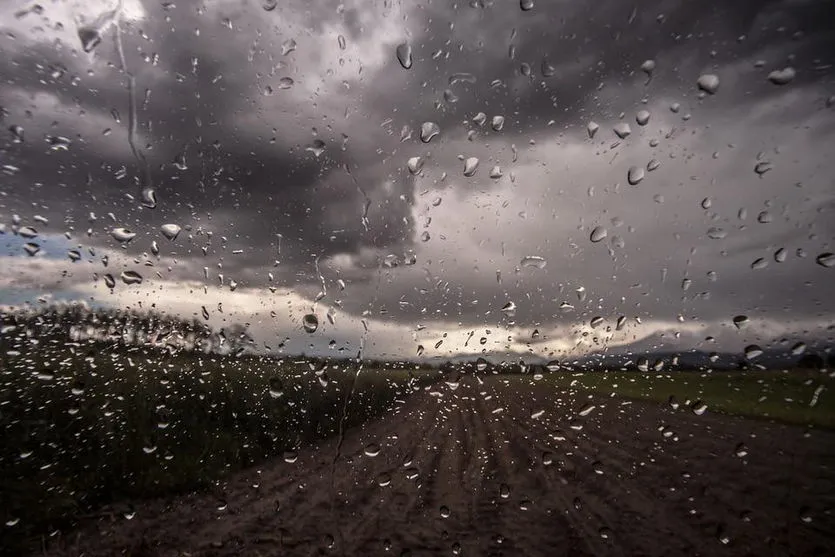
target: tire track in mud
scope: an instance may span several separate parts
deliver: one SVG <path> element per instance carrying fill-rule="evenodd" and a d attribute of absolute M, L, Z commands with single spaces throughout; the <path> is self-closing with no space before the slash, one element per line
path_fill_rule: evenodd
<path fill-rule="evenodd" d="M 47 555 L 118 555 L 215 557 L 237 555 L 545 555 L 826 555 L 835 542 L 835 432 L 816 431 L 718 415 L 695 416 L 686 409 L 599 396 L 574 398 L 528 381 L 486 377 L 482 382 L 467 376 L 455 391 L 441 383 L 413 395 L 389 417 L 346 432 L 332 484 L 331 471 L 334 439 L 299 451 L 294 463 L 280 459 L 237 474 L 210 493 L 137 503 L 135 519 L 109 518 L 86 524 Z M 588 416 L 577 416 L 583 403 L 597 406 Z M 364 450 L 372 442 L 380 447 L 378 456 L 367 456 Z M 738 443 L 745 443 L 745 454 L 739 456 Z"/>

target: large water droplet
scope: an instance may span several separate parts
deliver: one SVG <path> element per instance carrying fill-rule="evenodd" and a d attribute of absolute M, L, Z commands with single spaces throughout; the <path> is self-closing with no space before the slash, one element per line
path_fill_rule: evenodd
<path fill-rule="evenodd" d="M 707 236 L 711 239 L 717 239 L 715 240 L 723 239 L 727 237 L 727 233 L 724 229 L 717 227 L 710 227 L 707 232 Z"/>
<path fill-rule="evenodd" d="M 533 9 L 534 5 L 534 1 L 532 0 L 520 0 L 520 9 L 523 11 L 529 11 Z"/>
<path fill-rule="evenodd" d="M 164 237 L 171 241 L 175 240 L 181 231 L 181 226 L 174 224 L 163 224 L 160 229 L 161 232 Z"/>
<path fill-rule="evenodd" d="M 127 271 L 123 271 L 120 276 L 121 280 L 127 285 L 140 284 L 143 282 L 143 277 L 136 271 L 129 270 Z"/>
<path fill-rule="evenodd" d="M 587 132 L 590 139 L 593 139 L 595 135 L 599 129 L 599 125 L 595 122 L 594 121 L 590 121 L 587 126 Z"/>
<path fill-rule="evenodd" d="M 636 115 L 636 122 L 641 126 L 646 126 L 649 121 L 651 116 L 649 111 L 645 110 L 640 110 Z"/>
<path fill-rule="evenodd" d="M 762 348 L 757 345 L 751 345 L 745 346 L 744 352 L 746 359 L 751 360 L 755 359 L 763 354 Z"/>
<path fill-rule="evenodd" d="M 497 115 L 492 118 L 491 122 L 491 126 L 494 131 L 502 131 L 505 121 L 505 116 Z"/>
<path fill-rule="evenodd" d="M 318 328 L 319 323 L 316 315 L 312 313 L 304 315 L 302 322 L 303 328 L 307 333 L 314 333 Z"/>
<path fill-rule="evenodd" d="M 420 137 L 421 141 L 425 143 L 429 142 L 440 133 L 440 128 L 437 123 L 432 122 L 428 121 L 421 124 Z"/>
<path fill-rule="evenodd" d="M 102 37 L 100 29 L 94 26 L 83 26 L 78 29 L 78 36 L 82 46 L 83 51 L 86 53 L 90 53 L 101 43 Z"/>
<path fill-rule="evenodd" d="M 816 263 L 826 268 L 831 268 L 835 267 L 835 254 L 828 252 L 819 254 L 816 258 Z"/>
<path fill-rule="evenodd" d="M 486 359 L 479 357 L 476 361 L 476 367 L 477 371 L 484 371 L 488 368 L 488 363 Z"/>
<path fill-rule="evenodd" d="M 647 59 L 641 64 L 640 69 L 650 77 L 654 71 L 656 67 L 656 62 L 651 59 Z"/>
<path fill-rule="evenodd" d="M 645 173 L 644 168 L 636 166 L 631 166 L 628 170 L 627 178 L 629 185 L 636 185 L 642 181 L 645 177 Z"/>
<path fill-rule="evenodd" d="M 111 236 L 116 240 L 121 243 L 125 243 L 131 241 L 137 234 L 125 228 L 121 227 L 111 230 Z"/>
<path fill-rule="evenodd" d="M 749 318 L 745 315 L 738 315 L 733 318 L 733 322 L 737 329 L 742 329 L 747 326 L 750 322 Z"/>
<path fill-rule="evenodd" d="M 467 177 L 472 177 L 476 172 L 478 168 L 479 164 L 479 159 L 475 157 L 470 157 L 465 160 L 463 174 Z"/>
<path fill-rule="evenodd" d="M 781 70 L 777 70 L 773 71 L 768 74 L 767 78 L 772 84 L 779 85 L 785 85 L 791 82 L 796 76 L 796 71 L 791 67 L 787 67 Z"/>
<path fill-rule="evenodd" d="M 624 139 L 631 134 L 631 128 L 629 124 L 625 122 L 620 122 L 614 126 L 613 129 L 614 132 L 619 139 Z"/>
<path fill-rule="evenodd" d="M 606 228 L 601 226 L 596 226 L 592 231 L 590 235 L 590 241 L 594 243 L 600 242 L 607 237 L 608 233 Z"/>
<path fill-rule="evenodd" d="M 39 253 L 41 248 L 37 243 L 30 242 L 23 245 L 23 249 L 29 256 L 33 257 Z"/>
<path fill-rule="evenodd" d="M 284 385 L 282 380 L 278 377 L 272 377 L 269 381 L 269 386 L 268 391 L 271 398 L 276 399 L 281 398 L 284 394 Z"/>
<path fill-rule="evenodd" d="M 320 157 L 324 153 L 326 146 L 325 142 L 320 139 L 315 139 L 312 143 L 305 148 L 306 151 L 313 153 L 316 158 Z"/>
<path fill-rule="evenodd" d="M 530 255 L 522 258 L 520 265 L 523 267 L 534 267 L 540 269 L 546 268 L 547 263 L 546 259 L 540 256 Z"/>
<path fill-rule="evenodd" d="M 506 314 L 507 315 L 511 315 L 515 313 L 517 309 L 516 305 L 513 301 L 509 301 L 501 308 L 501 312 Z"/>
<path fill-rule="evenodd" d="M 278 80 L 277 88 L 281 90 L 287 90 L 293 87 L 295 81 L 290 77 L 283 77 Z"/>
<path fill-rule="evenodd" d="M 12 136 L 12 143 L 22 143 L 24 140 L 24 128 L 19 125 L 10 125 L 9 130 Z"/>
<path fill-rule="evenodd" d="M 31 239 L 36 238 L 38 234 L 35 228 L 28 226 L 23 226 L 18 229 L 18 235 L 23 238 L 27 239 Z"/>
<path fill-rule="evenodd" d="M 479 112 L 473 117 L 472 121 L 479 126 L 483 126 L 486 123 L 487 119 L 487 115 L 483 112 Z"/>
<path fill-rule="evenodd" d="M 405 69 L 410 69 L 413 63 L 412 58 L 412 51 L 411 46 L 407 43 L 400 43 L 396 48 L 396 56 L 401 66 Z"/>
<path fill-rule="evenodd" d="M 697 83 L 697 87 L 702 91 L 711 95 L 715 94 L 718 90 L 720 84 L 718 76 L 714 74 L 703 74 L 698 78 Z"/>
<path fill-rule="evenodd" d="M 423 166 L 424 162 L 421 157 L 411 157 L 407 162 L 407 167 L 409 171 L 412 175 L 419 173 Z"/>
<path fill-rule="evenodd" d="M 376 443 L 372 443 L 367 444 L 364 450 L 364 454 L 369 457 L 375 457 L 379 455 L 381 451 L 380 446 Z"/>
<path fill-rule="evenodd" d="M 156 208 L 157 204 L 157 200 L 155 190 L 151 188 L 144 188 L 141 193 L 142 204 L 147 208 L 152 209 Z"/>

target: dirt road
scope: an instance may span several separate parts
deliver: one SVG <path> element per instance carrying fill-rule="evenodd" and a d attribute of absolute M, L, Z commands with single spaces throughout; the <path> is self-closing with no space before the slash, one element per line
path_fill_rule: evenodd
<path fill-rule="evenodd" d="M 64 538 L 49 555 L 190 555 L 194 556 L 269 555 L 476 555 L 480 556 L 639 555 L 828 555 L 835 547 L 835 434 L 705 413 L 699 417 L 688 409 L 595 396 L 579 400 L 525 381 L 490 378 L 484 385 L 469 377 L 455 391 L 442 382 L 430 392 L 417 393 L 389 417 L 346 434 L 336 460 L 336 439 L 301 451 L 293 463 L 280 460 L 236 475 L 212 493 L 138 504 L 130 521 L 121 512 L 101 519 Z"/>

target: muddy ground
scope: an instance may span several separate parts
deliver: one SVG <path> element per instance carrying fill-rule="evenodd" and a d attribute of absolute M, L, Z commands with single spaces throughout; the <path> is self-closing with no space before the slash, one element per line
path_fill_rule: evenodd
<path fill-rule="evenodd" d="M 295 460 L 290 456 L 235 475 L 212 492 L 138 503 L 132 510 L 119 506 L 53 543 L 48 555 L 132 556 L 413 555 L 541 556 L 578 555 L 835 555 L 835 433 L 713 414 L 695 415 L 690 408 L 622 400 L 595 395 L 570 396 L 524 379 L 491 378 L 484 384 L 467 377 L 455 391 L 444 383 L 410 398 L 388 417 L 346 433 L 339 449 L 337 438 L 299 451 Z M 590 404 L 596 406 L 583 417 L 578 414 Z"/>

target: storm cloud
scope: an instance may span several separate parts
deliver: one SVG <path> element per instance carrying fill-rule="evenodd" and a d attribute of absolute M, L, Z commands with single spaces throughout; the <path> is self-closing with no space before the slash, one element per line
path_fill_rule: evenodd
<path fill-rule="evenodd" d="M 212 1 L 197 6 L 126 0 L 121 15 L 90 54 L 83 51 L 77 30 L 114 6 L 104 2 L 21 7 L 12 1 L 1 5 L 0 97 L 5 130 L 21 125 L 23 137 L 8 131 L 1 141 L 0 222 L 6 223 L 0 302 L 19 301 L 20 292 L 62 292 L 122 306 L 156 298 L 167 311 L 192 314 L 223 299 L 229 318 L 249 322 L 262 342 L 272 346 L 290 336 L 289 351 L 328 351 L 328 342 L 356 347 L 366 331 L 371 354 L 411 358 L 420 344 L 428 355 L 486 352 L 543 355 L 642 345 L 685 350 L 714 337 L 713 349 L 738 350 L 748 342 L 770 342 L 785 336 L 829 342 L 835 305 L 832 269 L 817 262 L 818 255 L 834 251 L 835 165 L 830 153 L 835 135 L 832 70 L 835 35 L 824 1 L 765 1 L 539 2 L 528 12 L 513 2 L 286 2 L 268 12 L 257 2 Z M 113 294 L 100 284 L 102 254 L 110 254 L 109 273 L 133 268 L 148 278 L 141 286 L 119 285 Z M 45 248 L 38 257 L 27 257 L 13 234 L 13 214 L 38 230 Z M 309 311 L 320 313 L 321 330 L 310 336 L 300 330 L 300 316 Z M 395 49 L 404 42 L 411 49 L 412 67 L 401 67 Z M 121 246 L 109 231 L 128 227 L 137 237 Z M 743 313 L 753 320 L 746 331 L 735 331 L 730 319 Z M 173 242 L 159 233 L 166 222 L 184 227 Z M 427 121 L 438 125 L 438 135 L 424 142 L 420 130 Z M 72 264 L 62 252 L 75 246 L 84 250 L 84 259 Z M 696 84 L 705 73 L 718 78 L 716 91 Z M 155 191 L 156 207 L 142 201 L 148 187 Z M 333 326 L 325 325 L 328 307 L 340 315 Z M 475 173 L 463 172 L 470 158 L 479 160 Z M 629 325 L 615 330 L 620 315 Z"/>

